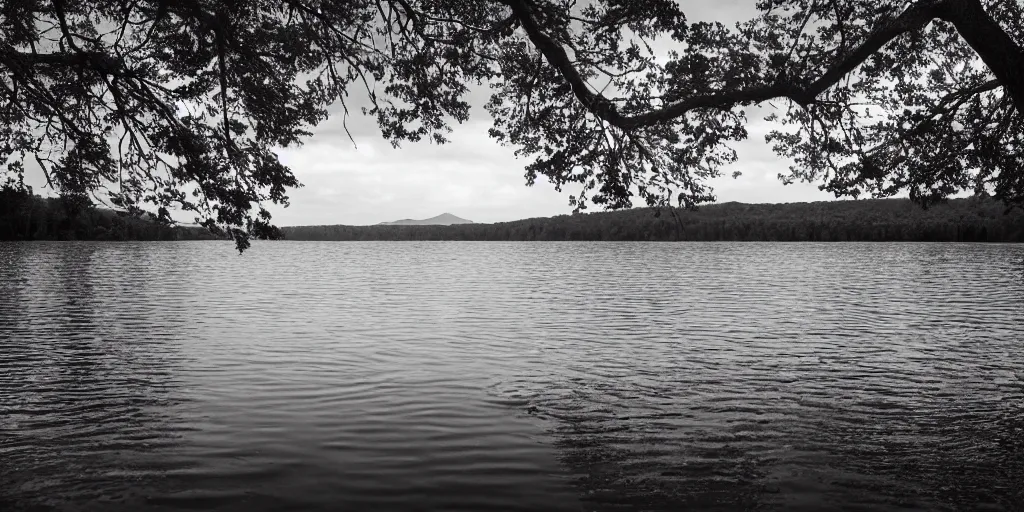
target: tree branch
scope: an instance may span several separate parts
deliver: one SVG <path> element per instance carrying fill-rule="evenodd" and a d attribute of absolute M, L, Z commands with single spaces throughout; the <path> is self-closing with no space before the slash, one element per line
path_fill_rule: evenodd
<path fill-rule="evenodd" d="M 694 95 L 656 110 L 633 116 L 622 116 L 616 109 L 613 103 L 600 93 L 591 92 L 564 49 L 540 28 L 526 0 L 502 0 L 519 20 L 531 41 L 569 84 L 574 94 L 585 107 L 600 118 L 623 130 L 628 130 L 658 124 L 680 117 L 693 110 L 705 108 L 716 108 L 721 109 L 762 102 L 781 97 L 788 98 L 803 106 L 813 103 L 818 95 L 834 85 L 887 44 L 902 34 L 923 27 L 938 16 L 944 0 L 929 0 L 916 3 L 891 21 L 874 32 L 860 45 L 830 68 L 819 78 L 805 85 L 780 83 L 750 87 L 734 91 Z"/>
<path fill-rule="evenodd" d="M 1015 108 L 1024 115 L 1024 50 L 987 12 L 979 0 L 952 0 L 947 2 L 940 15 L 943 19 L 950 22 L 969 45 L 974 49 L 1000 82 L 1013 100 Z"/>

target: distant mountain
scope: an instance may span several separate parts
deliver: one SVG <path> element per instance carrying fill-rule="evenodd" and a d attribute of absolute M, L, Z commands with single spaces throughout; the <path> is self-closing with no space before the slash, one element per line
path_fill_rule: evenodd
<path fill-rule="evenodd" d="M 418 220 L 412 219 L 403 219 L 391 222 L 383 222 L 378 225 L 443 225 L 466 224 L 473 224 L 473 221 L 460 218 L 449 213 L 443 213 L 443 214 L 427 219 Z"/>

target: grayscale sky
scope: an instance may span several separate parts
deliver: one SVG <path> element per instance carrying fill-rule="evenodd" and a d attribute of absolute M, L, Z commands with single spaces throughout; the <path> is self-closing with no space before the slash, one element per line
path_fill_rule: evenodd
<path fill-rule="evenodd" d="M 279 225 L 319 224 L 371 224 L 403 218 L 427 218 L 446 212 L 478 222 L 493 222 L 571 213 L 567 198 L 572 191 L 556 192 L 551 184 L 540 180 L 532 187 L 526 187 L 523 173 L 528 160 L 514 158 L 513 148 L 501 146 L 487 136 L 490 119 L 482 107 L 488 95 L 485 90 L 475 97 L 475 108 L 468 123 L 456 127 L 449 144 L 439 146 L 426 143 L 408 144 L 394 150 L 379 134 L 373 122 L 356 114 L 349 118 L 348 125 L 357 143 L 355 148 L 343 131 L 340 116 L 335 116 L 316 130 L 315 136 L 299 149 L 282 151 L 281 156 L 306 186 L 291 193 L 292 204 L 289 208 L 272 210 Z M 771 127 L 758 116 L 751 116 L 750 138 L 736 146 L 740 160 L 724 172 L 725 177 L 712 182 L 719 201 L 764 202 L 784 202 L 829 200 L 835 197 L 811 184 L 783 185 L 777 178 L 778 173 L 787 171 L 788 163 L 776 157 L 763 138 Z M 751 18 L 755 0 L 701 0 L 688 2 L 685 11 L 689 21 L 716 20 L 729 24 Z M 736 180 L 730 177 L 736 169 L 744 174 Z"/>
<path fill-rule="evenodd" d="M 279 225 L 316 224 L 370 224 L 404 218 L 427 218 L 446 212 L 478 222 L 493 222 L 571 213 L 567 198 L 572 191 L 556 192 L 551 184 L 540 180 L 532 187 L 525 186 L 524 167 L 529 160 L 514 158 L 513 148 L 501 146 L 486 135 L 491 120 L 482 107 L 487 97 L 485 91 L 475 97 L 475 108 L 468 123 L 456 127 L 449 144 L 439 146 L 426 143 L 408 144 L 394 150 L 380 135 L 372 121 L 353 114 L 347 123 L 358 145 L 354 148 L 342 129 L 340 116 L 336 116 L 318 128 L 315 136 L 302 147 L 280 153 L 306 187 L 292 192 L 292 207 L 272 211 Z M 751 116 L 750 138 L 737 146 L 740 160 L 713 183 L 719 201 L 764 202 L 784 202 L 829 200 L 835 197 L 810 184 L 783 185 L 777 178 L 778 173 L 787 171 L 788 163 L 776 157 L 763 138 L 771 127 L 757 116 Z M 755 0 L 701 0 L 687 2 L 686 13 L 689 21 L 716 20 L 729 24 L 751 18 Z M 744 174 L 736 180 L 730 177 L 735 169 Z"/>
<path fill-rule="evenodd" d="M 350 116 L 348 124 L 356 143 L 355 148 L 341 127 L 341 117 L 337 116 L 320 126 L 313 138 L 301 147 L 280 152 L 283 161 L 292 168 L 305 187 L 291 192 L 291 207 L 271 210 L 278 225 L 331 224 L 370 224 L 404 218 L 427 218 L 446 212 L 478 222 L 494 222 L 571 213 L 568 197 L 572 190 L 555 191 L 553 185 L 539 179 L 532 188 L 525 185 L 524 166 L 530 161 L 516 158 L 512 147 L 503 147 L 487 136 L 491 120 L 481 107 L 467 124 L 456 127 L 449 144 L 407 143 L 395 150 L 382 138 L 371 120 Z M 764 202 L 786 202 L 828 200 L 835 197 L 810 184 L 782 185 L 776 175 L 787 170 L 788 164 L 776 156 L 763 139 L 770 125 L 753 116 L 749 139 L 738 145 L 739 161 L 724 171 L 725 176 L 712 182 L 719 201 Z M 735 180 L 731 176 L 735 169 L 744 174 Z"/>
<path fill-rule="evenodd" d="M 450 143 L 439 146 L 424 142 L 393 149 L 381 136 L 373 120 L 362 116 L 351 102 L 349 106 L 355 113 L 346 121 L 357 145 L 352 145 L 342 126 L 341 106 L 336 107 L 337 114 L 314 130 L 314 136 L 300 147 L 279 151 L 283 161 L 290 166 L 304 187 L 290 192 L 291 207 L 271 207 L 276 225 L 342 224 L 361 225 L 406 218 L 427 218 L 446 212 L 477 222 L 494 222 L 571 213 L 567 198 L 572 191 L 556 192 L 551 184 L 539 180 L 535 186 L 527 188 L 523 174 L 527 159 L 515 159 L 511 147 L 502 147 L 486 135 L 491 121 L 483 107 L 488 95 L 486 88 L 473 95 L 474 107 L 469 123 L 456 126 Z M 775 156 L 763 139 L 771 126 L 752 114 L 749 139 L 736 146 L 740 161 L 724 170 L 724 177 L 712 182 L 719 201 L 782 202 L 829 200 L 835 197 L 811 184 L 782 185 L 776 174 L 786 171 L 789 163 Z M 689 21 L 718 20 L 729 24 L 750 18 L 755 0 L 700 0 L 687 2 L 686 13 Z M 29 183 L 39 188 L 43 181 L 37 170 Z M 730 176 L 736 169 L 744 174 L 736 180 Z M 188 223 L 190 216 L 175 216 Z"/>

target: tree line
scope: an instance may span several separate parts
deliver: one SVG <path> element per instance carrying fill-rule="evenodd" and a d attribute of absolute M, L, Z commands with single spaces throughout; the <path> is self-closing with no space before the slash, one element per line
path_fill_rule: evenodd
<path fill-rule="evenodd" d="M 46 198 L 35 195 L 28 189 L 6 186 L 0 188 L 0 240 L 6 241 L 21 240 L 93 240 L 116 241 L 139 240 L 155 241 L 160 240 L 212 239 L 217 237 L 204 228 L 175 226 L 142 217 L 134 216 L 108 209 L 97 208 L 88 198 L 80 196 L 69 196 Z"/>
<path fill-rule="evenodd" d="M 416 226 L 388 225 L 366 226 L 331 225 L 289 227 L 281 228 L 287 240 L 373 241 L 384 240 L 549 241 L 912 241 L 945 242 L 1024 242 L 1024 214 L 1018 209 L 1008 211 L 1001 202 L 987 197 L 973 197 L 947 201 L 925 209 L 907 199 L 891 199 L 779 204 L 746 204 L 733 202 L 706 206 L 694 211 L 645 208 L 529 219 L 491 224 L 468 224 L 445 226 Z"/>
<path fill-rule="evenodd" d="M 285 240 L 359 241 L 448 240 L 479 241 L 912 241 L 943 242 L 1024 242 L 1024 213 L 1019 209 L 1007 210 L 1002 202 L 981 195 L 972 198 L 952 199 L 926 209 L 906 199 L 892 199 L 776 204 L 747 204 L 732 202 L 705 206 L 695 210 L 641 208 L 530 219 L 489 224 L 433 225 L 387 225 L 365 226 L 331 225 L 286 227 L 282 229 Z M 26 189 L 0 186 L 0 240 L 195 240 L 220 238 L 204 228 L 173 225 L 98 207 L 84 197 L 41 197 Z"/>

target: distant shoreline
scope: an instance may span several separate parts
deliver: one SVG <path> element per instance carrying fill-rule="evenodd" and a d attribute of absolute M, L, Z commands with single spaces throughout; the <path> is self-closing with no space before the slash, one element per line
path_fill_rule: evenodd
<path fill-rule="evenodd" d="M 1003 204 L 988 197 L 953 199 L 925 210 L 907 199 L 894 199 L 774 204 L 723 203 L 706 205 L 695 211 L 644 208 L 535 218 L 489 224 L 415 225 L 383 224 L 364 226 L 332 225 L 282 227 L 283 239 L 295 241 L 529 241 L 774 242 L 951 242 L 1024 243 L 1024 213 L 1019 209 L 1008 210 Z M 219 238 L 202 227 L 165 225 L 100 209 L 90 209 L 71 216 L 53 199 L 19 197 L 0 206 L 0 240 L 47 241 L 215 240 Z"/>
<path fill-rule="evenodd" d="M 1015 243 L 1024 242 L 1024 213 L 1017 209 L 1008 212 L 1003 204 L 992 199 L 978 197 L 956 199 L 925 209 L 907 199 L 882 199 L 804 203 L 766 204 L 725 203 L 706 205 L 695 211 L 662 209 L 660 213 L 648 208 L 569 215 L 486 224 L 479 223 L 452 225 L 378 225 L 364 226 L 330 225 L 282 227 L 285 239 L 297 241 L 647 241 L 858 242 L 966 242 Z"/>

